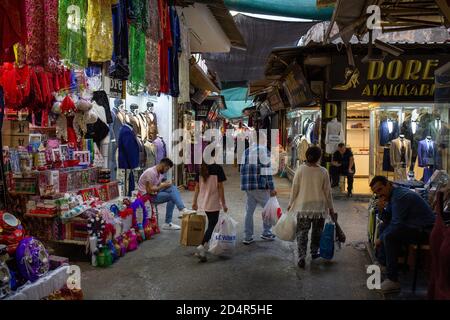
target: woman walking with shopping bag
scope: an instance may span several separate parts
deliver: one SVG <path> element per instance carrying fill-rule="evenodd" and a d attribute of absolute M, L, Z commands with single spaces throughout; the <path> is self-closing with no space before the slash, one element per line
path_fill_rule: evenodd
<path fill-rule="evenodd" d="M 205 211 L 208 219 L 208 226 L 203 239 L 202 244 L 197 247 L 199 257 L 201 262 L 206 262 L 206 248 L 205 248 L 210 240 L 215 227 L 218 221 L 220 211 L 223 207 L 224 212 L 227 212 L 228 210 L 225 200 L 223 182 L 227 180 L 222 166 L 215 164 L 208 165 L 204 162 L 203 162 L 200 169 L 200 173 L 196 177 L 196 187 L 193 202 L 193 210 Z"/>
<path fill-rule="evenodd" d="M 317 259 L 319 256 L 320 240 L 325 220 L 329 213 L 334 220 L 334 212 L 330 181 L 328 173 L 326 169 L 318 164 L 321 158 L 322 152 L 319 147 L 313 146 L 306 151 L 306 163 L 299 166 L 295 174 L 293 181 L 288 210 L 297 213 L 297 235 L 298 251 L 299 255 L 298 264 L 299 268 L 305 268 L 305 261 L 307 253 L 308 235 L 310 229 L 312 228 L 310 251 L 312 259 Z"/>

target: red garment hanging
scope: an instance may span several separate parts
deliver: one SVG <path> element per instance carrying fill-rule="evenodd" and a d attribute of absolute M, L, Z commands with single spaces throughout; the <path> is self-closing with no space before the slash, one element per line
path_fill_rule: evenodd
<path fill-rule="evenodd" d="M 25 35 L 23 34 L 24 26 L 24 22 L 22 19 L 23 9 L 21 6 L 23 1 L 15 0 L 1 0 L 0 3 L 0 62 L 14 62 L 15 60 L 13 45 L 20 42 L 25 43 Z"/>
<path fill-rule="evenodd" d="M 160 92 L 166 94 L 170 92 L 169 71 L 169 49 L 172 45 L 172 39 L 170 21 L 169 6 L 168 8 L 167 0 L 158 0 L 158 5 L 160 22 L 163 33 L 163 36 L 159 43 L 158 47 L 160 60 Z"/>

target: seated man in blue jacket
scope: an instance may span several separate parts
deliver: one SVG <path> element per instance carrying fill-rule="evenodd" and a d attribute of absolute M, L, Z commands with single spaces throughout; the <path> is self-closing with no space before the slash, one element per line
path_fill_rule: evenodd
<path fill-rule="evenodd" d="M 400 284 L 398 280 L 398 268 L 397 261 L 403 245 L 405 245 L 417 243 L 421 235 L 422 231 L 431 231 L 435 220 L 435 215 L 428 204 L 420 195 L 409 189 L 401 187 L 395 185 L 383 176 L 375 176 L 370 183 L 371 190 L 378 196 L 378 211 L 391 215 L 391 220 L 380 236 L 380 239 L 384 247 L 386 258 L 387 279 L 381 285 L 381 290 L 384 292 L 400 291 Z"/>
<path fill-rule="evenodd" d="M 167 203 L 165 222 L 162 228 L 165 230 L 179 230 L 180 226 L 172 223 L 173 212 L 175 207 L 176 206 L 182 215 L 195 213 L 196 211 L 187 209 L 182 200 L 177 187 L 173 185 L 171 181 L 164 181 L 164 176 L 173 166 L 173 162 L 167 158 L 163 158 L 159 164 L 144 171 L 139 180 L 138 185 L 139 192 L 143 195 L 146 194 L 150 195 L 153 203 L 158 204 Z"/>

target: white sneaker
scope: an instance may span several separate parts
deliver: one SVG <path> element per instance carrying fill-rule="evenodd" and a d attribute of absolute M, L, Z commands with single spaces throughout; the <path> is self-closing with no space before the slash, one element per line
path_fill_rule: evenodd
<path fill-rule="evenodd" d="M 197 212 L 197 211 L 185 208 L 181 211 L 180 212 L 180 216 L 187 214 L 193 214 Z"/>
<path fill-rule="evenodd" d="M 181 228 L 181 227 L 172 223 L 167 224 L 166 222 L 162 227 L 163 230 L 180 230 Z"/>
<path fill-rule="evenodd" d="M 199 245 L 197 248 L 197 249 L 199 256 L 201 256 L 202 257 L 206 255 L 206 250 L 204 246 L 203 245 Z"/>
<path fill-rule="evenodd" d="M 395 282 L 389 279 L 385 279 L 381 284 L 381 291 L 384 293 L 391 293 L 398 292 L 401 290 L 401 286 L 399 282 Z"/>

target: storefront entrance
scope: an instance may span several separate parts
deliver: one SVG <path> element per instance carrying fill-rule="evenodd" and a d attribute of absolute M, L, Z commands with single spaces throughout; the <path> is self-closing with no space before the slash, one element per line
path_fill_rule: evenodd
<path fill-rule="evenodd" d="M 356 169 L 354 187 L 354 194 L 370 194 L 369 181 L 374 175 L 383 175 L 394 181 L 417 180 L 426 183 L 436 170 L 448 170 L 448 110 L 436 108 L 433 103 L 385 103 L 347 102 L 345 122 L 346 136 L 346 145 L 351 148 L 354 155 Z"/>

